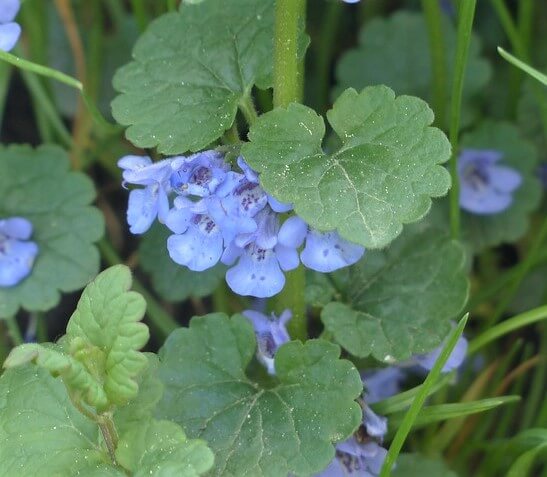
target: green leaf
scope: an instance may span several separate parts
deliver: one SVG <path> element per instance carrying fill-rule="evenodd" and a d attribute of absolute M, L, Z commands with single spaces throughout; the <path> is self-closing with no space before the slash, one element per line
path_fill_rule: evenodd
<path fill-rule="evenodd" d="M 347 294 L 348 303 L 330 303 L 322 311 L 321 318 L 327 331 L 331 332 L 338 343 L 356 357 L 372 356 L 380 361 L 391 362 L 404 360 L 415 354 L 427 352 L 439 345 L 450 329 L 450 319 L 455 317 L 463 307 L 467 299 L 469 286 L 465 270 L 465 255 L 461 246 L 441 231 L 414 225 L 408 229 L 384 251 L 368 251 L 360 262 L 350 268 L 350 276 Z"/>
<path fill-rule="evenodd" d="M 261 183 L 267 191 L 283 202 L 294 203 L 296 213 L 313 227 L 323 231 L 337 229 L 341 236 L 348 240 L 370 248 L 381 248 L 400 234 L 403 224 L 416 221 L 425 215 L 431 206 L 431 198 L 446 194 L 450 183 L 449 173 L 440 165 L 450 157 L 449 142 L 441 131 L 428 125 L 433 121 L 433 113 L 421 99 L 405 96 L 395 97 L 393 91 L 384 86 L 365 88 L 360 94 L 351 89 L 344 92 L 327 114 L 330 124 L 343 142 L 341 149 L 331 155 L 324 155 L 321 145 L 325 131 L 324 121 L 311 109 L 299 104 L 290 104 L 287 109 L 279 108 L 260 117 L 252 127 L 249 136 L 251 142 L 243 145 L 242 153 L 248 163 L 261 174 Z"/>
<path fill-rule="evenodd" d="M 116 452 L 116 459 L 123 467 L 131 471 L 134 477 L 159 476 L 196 477 L 205 473 L 213 466 L 214 456 L 204 441 L 195 439 L 188 440 L 183 431 L 177 424 L 167 421 L 148 420 L 148 422 L 135 424 L 120 440 Z"/>
<path fill-rule="evenodd" d="M 85 418 L 71 404 L 61 381 L 53 378 L 45 370 L 32 366 L 23 366 L 19 368 L 7 370 L 0 378 L 0 423 L 0 476 L 7 477 L 26 475 L 55 476 L 92 475 L 87 473 L 94 468 L 96 475 L 120 477 L 122 474 L 109 465 L 110 460 L 106 451 L 100 444 L 99 429 L 95 423 Z"/>
<path fill-rule="evenodd" d="M 98 373 L 105 392 L 110 403 L 116 405 L 123 405 L 137 395 L 138 387 L 135 379 L 147 365 L 147 358 L 140 350 L 149 339 L 148 327 L 140 321 L 144 315 L 146 304 L 144 298 L 139 294 L 130 290 L 132 280 L 129 268 L 123 265 L 117 265 L 106 270 L 87 286 L 67 326 L 67 338 L 71 354 Z"/>
<path fill-rule="evenodd" d="M 507 477 L 524 477 L 529 475 L 531 476 L 530 472 L 533 468 L 533 466 L 538 456 L 543 454 L 547 454 L 547 443 L 543 443 L 532 449 L 522 454 L 513 464 L 507 473 Z"/>
<path fill-rule="evenodd" d="M 200 297 L 210 295 L 218 286 L 224 278 L 226 267 L 221 264 L 202 272 L 194 272 L 183 266 L 177 265 L 169 256 L 166 245 L 167 238 L 170 234 L 169 230 L 160 224 L 155 224 L 144 236 L 139 249 L 140 264 L 145 271 L 150 274 L 153 287 L 163 299 L 170 301 L 182 301 L 191 296 Z"/>
<path fill-rule="evenodd" d="M 124 406 L 116 409 L 114 417 L 116 428 L 120 434 L 124 434 L 131 426 L 136 425 L 140 422 L 145 422 L 152 417 L 157 404 L 160 400 L 163 394 L 164 387 L 158 376 L 159 360 L 156 354 L 150 353 L 144 353 L 148 361 L 148 365 L 136 379 L 138 386 L 138 394 Z"/>
<path fill-rule="evenodd" d="M 432 78 L 431 56 L 426 21 L 421 13 L 399 11 L 387 19 L 377 18 L 367 23 L 360 32 L 358 47 L 347 52 L 338 63 L 336 70 L 338 84 L 334 91 L 338 93 L 349 87 L 358 89 L 375 84 L 384 84 L 390 87 L 398 94 L 408 94 L 417 96 L 427 101 L 431 100 Z M 478 37 L 472 36 L 464 84 L 464 123 L 468 124 L 475 114 L 471 100 L 473 96 L 480 92 L 489 80 L 491 71 L 489 63 L 480 57 L 480 42 Z M 443 17 L 444 48 L 447 65 L 447 78 L 451 80 L 453 75 L 456 41 L 456 31 L 450 19 Z M 451 85 L 447 84 L 447 90 L 450 91 Z"/>
<path fill-rule="evenodd" d="M 97 209 L 89 205 L 95 196 L 93 184 L 84 174 L 69 171 L 69 161 L 65 151 L 55 146 L 45 146 L 35 149 L 25 146 L 0 147 L 0 218 L 24 217 L 33 223 L 33 234 L 31 238 L 39 246 L 39 252 L 30 275 L 14 287 L 0 288 L 0 317 L 13 316 L 21 306 L 30 311 L 48 310 L 59 302 L 61 292 L 68 292 L 80 289 L 99 271 L 99 254 L 93 243 L 102 236 L 104 227 L 102 215 Z"/>
<path fill-rule="evenodd" d="M 176 330 L 168 339 L 161 353 L 160 376 L 165 386 L 165 395 L 158 407 L 158 416 L 177 422 L 185 428 L 189 436 L 205 439 L 214 451 L 216 460 L 214 475 L 227 477 L 244 475 L 263 476 L 285 476 L 289 473 L 308 475 L 325 468 L 335 453 L 331 443 L 345 439 L 359 424 L 362 416 L 360 408 L 354 400 L 363 389 L 358 372 L 350 362 L 338 359 L 340 351 L 336 345 L 320 340 L 287 343 L 278 350 L 275 358 L 276 382 L 266 387 L 250 380 L 244 373 L 255 352 L 256 343 L 252 326 L 243 316 L 236 316 L 231 319 L 221 313 L 191 319 L 190 328 Z"/>
<path fill-rule="evenodd" d="M 520 69 L 533 78 L 540 82 L 547 87 L 547 75 L 544 74 L 512 55 L 507 52 L 502 48 L 498 47 L 497 49 L 499 54 L 506 60 L 515 66 Z"/>
<path fill-rule="evenodd" d="M 273 16 L 274 0 L 230 0 L 210 0 L 199 5 L 183 5 L 179 11 L 163 15 L 151 24 L 135 45 L 133 52 L 134 61 L 121 68 L 114 77 L 114 87 L 121 93 L 112 103 L 113 116 L 121 124 L 129 126 L 126 137 L 138 147 L 157 147 L 162 154 L 178 154 L 188 150 L 197 151 L 218 138 L 232 125 L 239 105 L 248 95 L 255 84 L 262 88 L 271 86 L 273 47 Z"/>
<path fill-rule="evenodd" d="M 144 314 L 146 304 L 142 296 L 135 292 L 128 291 L 131 285 L 131 274 L 129 268 L 123 265 L 117 265 L 106 270 L 97 276 L 85 289 L 67 326 L 67 333 L 62 340 L 63 348 L 30 344 L 26 344 L 13 349 L 5 362 L 4 367 L 15 367 L 31 361 L 48 370 L 53 375 L 62 377 L 70 392 L 83 397 L 85 403 L 102 412 L 114 405 L 124 405 L 137 396 L 138 390 L 137 379 L 147 366 L 148 362 L 145 354 L 138 351 L 148 342 L 149 334 L 147 326 L 140 322 Z"/>
<path fill-rule="evenodd" d="M 499 397 L 483 399 L 478 401 L 442 404 L 423 407 L 417 417 L 412 428 L 414 430 L 427 426 L 432 423 L 466 416 L 491 410 L 503 405 L 514 403 L 520 400 L 520 396 L 503 396 Z M 404 414 L 399 415 L 391 415 L 389 421 L 390 428 L 396 430 L 404 418 Z"/>
<path fill-rule="evenodd" d="M 14 368 L 32 362 L 45 369 L 53 376 L 60 376 L 71 391 L 76 391 L 83 394 L 84 400 L 91 406 L 102 409 L 108 407 L 108 399 L 102 385 L 91 374 L 82 363 L 71 356 L 67 355 L 62 352 L 36 344 L 24 344 L 13 349 L 4 364 L 4 368 Z"/>
<path fill-rule="evenodd" d="M 501 164 L 506 165 L 518 171 L 521 175 L 523 180 L 521 185 L 513 194 L 513 202 L 508 209 L 500 213 L 489 215 L 478 215 L 461 210 L 462 224 L 462 240 L 470 249 L 476 253 L 486 248 L 501 244 L 514 242 L 523 236 L 529 228 L 531 212 L 537 208 L 541 199 L 541 185 L 536 173 L 537 161 L 537 152 L 533 145 L 523 138 L 516 127 L 510 124 L 501 122 L 485 121 L 474 130 L 462 136 L 461 148 L 482 149 L 491 149 L 501 151 L 503 155 Z M 432 214 L 427 220 L 440 226 L 448 224 L 447 204 L 443 203 L 435 207 Z"/>
<path fill-rule="evenodd" d="M 457 477 L 456 473 L 449 469 L 446 463 L 440 459 L 436 459 L 417 454 L 400 454 L 397 460 L 397 463 L 392 472 L 393 477 Z"/>

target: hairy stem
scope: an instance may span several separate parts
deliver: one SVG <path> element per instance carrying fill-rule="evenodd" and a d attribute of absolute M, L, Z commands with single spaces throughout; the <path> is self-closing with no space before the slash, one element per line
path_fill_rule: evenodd
<path fill-rule="evenodd" d="M 302 61 L 298 54 L 298 39 L 299 27 L 305 20 L 306 0 L 276 0 L 275 14 L 274 89 L 274 107 L 284 107 L 293 102 L 298 102 L 302 99 L 303 72 Z M 305 284 L 305 269 L 301 266 L 286 274 L 286 281 L 284 289 L 274 300 L 273 305 L 274 311 L 280 313 L 285 309 L 290 309 L 293 315 L 288 325 L 289 333 L 293 339 L 305 340 L 307 336 L 306 307 L 304 296 Z"/>

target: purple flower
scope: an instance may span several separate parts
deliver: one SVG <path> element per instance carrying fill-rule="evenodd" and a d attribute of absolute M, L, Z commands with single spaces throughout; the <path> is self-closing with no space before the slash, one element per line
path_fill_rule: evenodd
<path fill-rule="evenodd" d="M 257 358 L 266 368 L 269 374 L 275 375 L 274 357 L 279 347 L 291 340 L 286 328 L 286 323 L 291 319 L 292 315 L 290 311 L 286 309 L 278 318 L 273 313 L 269 316 L 253 310 L 245 310 L 242 314 L 251 321 L 255 331 L 257 342 Z"/>
<path fill-rule="evenodd" d="M 462 336 L 458 340 L 447 361 L 443 367 L 441 372 L 445 373 L 449 372 L 460 367 L 464 361 L 467 352 L 468 344 L 467 339 Z M 413 359 L 418 365 L 426 370 L 430 371 L 433 367 L 441 352 L 444 345 L 444 341 L 441 345 L 431 352 L 427 354 L 415 356 Z"/>
<path fill-rule="evenodd" d="M 300 255 L 300 259 L 305 266 L 314 270 L 325 273 L 331 272 L 356 263 L 363 255 L 365 251 L 363 247 L 349 242 L 341 238 L 336 231 L 326 232 L 319 232 L 312 229 L 301 219 L 297 216 L 293 216 L 286 220 L 283 224 L 279 232 L 279 243 L 285 246 L 295 248 L 300 247 L 305 240 L 305 246 Z"/>
<path fill-rule="evenodd" d="M 458 172 L 460 180 L 460 206 L 465 210 L 472 213 L 484 215 L 499 213 L 507 209 L 513 202 L 512 193 L 522 184 L 522 176 L 512 168 L 498 164 L 503 155 L 500 151 L 486 150 L 464 149 L 458 157 Z"/>
<path fill-rule="evenodd" d="M 363 380 L 365 388 L 365 401 L 369 404 L 377 402 L 392 396 L 400 392 L 401 383 L 406 377 L 404 372 L 399 368 L 394 366 L 393 366 L 371 371 L 367 371 L 363 373 Z"/>
<path fill-rule="evenodd" d="M 352 437 L 336 445 L 336 450 L 335 457 L 326 469 L 315 476 L 318 477 L 377 477 L 379 474 L 387 453 L 387 451 L 376 442 L 372 441 L 359 442 L 356 437 Z"/>
<path fill-rule="evenodd" d="M 30 274 L 36 257 L 38 253 L 38 247 L 35 242 L 29 241 L 32 233 L 32 224 L 28 220 L 18 217 L 14 217 L 8 219 L 0 220 L 0 287 L 10 287 L 16 285 L 22 280 Z"/>
<path fill-rule="evenodd" d="M 132 234 L 141 234 L 147 231 L 157 217 L 164 223 L 169 210 L 168 194 L 170 177 L 172 172 L 169 159 L 153 163 L 149 157 L 129 155 L 118 160 L 118 166 L 123 170 L 122 175 L 125 184 L 143 185 L 144 189 L 135 189 L 130 192 L 127 213 L 127 219 Z"/>
<path fill-rule="evenodd" d="M 201 197 L 205 197 L 214 193 L 217 188 L 224 180 L 229 167 L 223 160 L 223 155 L 216 151 L 211 150 L 209 151 L 201 152 L 188 157 L 181 156 L 173 159 L 171 163 L 172 173 L 170 179 L 171 186 L 176 193 Z"/>
<path fill-rule="evenodd" d="M 196 271 L 202 271 L 212 267 L 218 263 L 223 251 L 223 239 L 219 228 L 210 216 L 203 214 L 195 214 L 189 221 L 187 229 L 184 233 L 172 235 L 168 238 L 167 246 L 170 257 L 178 264 L 186 266 L 191 270 Z"/>
<path fill-rule="evenodd" d="M 256 231 L 250 234 L 241 234 L 227 248 L 222 258 L 223 263 L 229 265 L 239 258 L 238 263 L 227 271 L 226 280 L 232 290 L 241 295 L 262 298 L 273 296 L 281 291 L 285 283 L 285 277 L 283 272 L 296 268 L 299 262 L 297 253 L 295 248 L 288 247 L 278 243 L 277 234 L 279 227 L 279 221 L 277 216 L 268 205 L 256 216 L 257 226 Z"/>
<path fill-rule="evenodd" d="M 17 23 L 13 22 L 20 8 L 20 0 L 0 0 L 0 50 L 9 51 L 16 45 L 21 33 L 21 28 Z"/>

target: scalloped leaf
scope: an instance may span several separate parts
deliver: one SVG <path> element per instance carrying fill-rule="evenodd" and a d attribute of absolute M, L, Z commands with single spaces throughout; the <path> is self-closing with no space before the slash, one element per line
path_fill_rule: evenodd
<path fill-rule="evenodd" d="M 168 421 L 149 420 L 148 422 L 135 424 L 120 440 L 116 452 L 116 459 L 124 467 L 132 472 L 133 477 L 159 476 L 196 477 L 205 473 L 213 466 L 214 456 L 205 441 L 197 439 L 188 440 L 182 429 L 175 423 Z"/>
<path fill-rule="evenodd" d="M 160 224 L 155 224 L 144 236 L 139 249 L 140 264 L 145 271 L 150 274 L 153 287 L 162 298 L 169 301 L 182 301 L 191 296 L 202 297 L 209 295 L 215 290 L 224 279 L 226 267 L 221 264 L 202 272 L 194 272 L 183 266 L 177 265 L 169 256 L 166 245 L 167 238 L 170 234 L 169 230 Z"/>
<path fill-rule="evenodd" d="M 50 376 L 45 370 L 32 366 L 23 366 L 16 369 L 9 369 L 0 378 L 0 459 L 0 477 L 10 477 L 24 475 L 52 476 L 57 475 L 94 475 L 100 475 L 104 477 L 119 477 L 125 475 L 109 465 L 110 461 L 107 451 L 100 444 L 98 426 L 78 412 L 71 404 L 62 382 Z"/>
<path fill-rule="evenodd" d="M 94 277 L 99 269 L 99 254 L 93 243 L 103 235 L 104 223 L 101 213 L 90 205 L 95 196 L 93 185 L 87 176 L 81 173 L 69 171 L 69 161 L 65 151 L 55 146 L 42 146 L 34 150 L 28 146 L 13 146 L 6 148 L 0 146 L 0 218 L 19 216 L 30 220 L 33 225 L 33 234 L 31 238 L 39 246 L 39 252 L 30 275 L 14 287 L 0 288 L 0 317 L 13 316 L 21 306 L 30 311 L 45 311 L 59 303 L 60 292 L 68 292 L 80 289 Z"/>
<path fill-rule="evenodd" d="M 444 196 L 450 185 L 449 173 L 440 164 L 449 160 L 450 146 L 446 137 L 440 130 L 429 126 L 433 120 L 433 113 L 424 101 L 410 96 L 395 96 L 392 90 L 383 86 L 366 88 L 359 94 L 353 89 L 345 90 L 327 114 L 330 123 L 342 142 L 342 147 L 332 155 L 324 155 L 321 145 L 325 131 L 324 121 L 311 109 L 299 104 L 290 104 L 287 109 L 279 108 L 260 116 L 249 132 L 250 143 L 243 144 L 242 153 L 248 163 L 261 174 L 260 181 L 264 188 L 281 201 L 294 204 L 296 213 L 313 227 L 323 231 L 337 229 L 341 237 L 369 248 L 382 248 L 401 233 L 403 224 L 416 221 L 425 215 L 431 207 L 431 197 Z"/>
<path fill-rule="evenodd" d="M 83 364 L 74 358 L 54 349 L 48 348 L 38 344 L 24 344 L 13 349 L 3 365 L 6 369 L 17 367 L 31 362 L 48 371 L 53 377 L 60 376 L 63 380 L 67 387 L 73 391 L 77 391 L 84 394 L 85 401 L 91 406 L 102 409 L 107 407 L 108 403 L 108 399 L 101 384 L 91 375 Z"/>
<path fill-rule="evenodd" d="M 432 80 L 431 55 L 426 21 L 421 13 L 400 11 L 387 18 L 374 18 L 361 29 L 359 37 L 359 46 L 345 53 L 337 64 L 336 72 L 337 86 L 334 92 L 340 92 L 349 87 L 360 89 L 369 85 L 384 84 L 390 87 L 398 94 L 415 95 L 427 101 L 431 100 Z M 485 87 L 491 75 L 491 69 L 488 61 L 480 56 L 480 38 L 472 34 L 464 84 L 463 123 L 468 124 L 477 113 L 475 105 L 469 100 Z M 447 70 L 447 91 L 450 91 L 456 47 L 456 31 L 451 20 L 444 15 L 441 20 L 444 37 L 444 47 Z M 447 119 L 449 111 L 449 100 L 447 96 Z"/>
<path fill-rule="evenodd" d="M 131 273 L 128 267 L 121 265 L 116 265 L 104 271 L 86 287 L 67 326 L 67 337 L 70 353 L 100 375 L 101 381 L 110 404 L 119 405 L 125 404 L 137 395 L 139 389 L 135 378 L 147 367 L 147 359 L 144 353 L 139 351 L 149 340 L 149 328 L 140 321 L 144 316 L 146 305 L 144 298 L 137 292 L 129 291 L 132 281 Z"/>
<path fill-rule="evenodd" d="M 351 268 L 346 292 L 348 303 L 331 302 L 322 311 L 321 318 L 327 330 L 333 334 L 336 341 L 353 355 L 359 357 L 371 355 L 378 360 L 386 362 L 403 361 L 412 355 L 430 351 L 441 343 L 450 330 L 450 319 L 455 317 L 466 303 L 469 287 L 465 267 L 465 254 L 461 245 L 439 230 L 424 228 L 420 224 L 410 228 L 385 251 L 368 251 L 362 260 Z"/>
<path fill-rule="evenodd" d="M 245 371 L 254 355 L 256 342 L 252 326 L 244 317 L 237 315 L 231 319 L 221 313 L 192 318 L 189 329 L 179 329 L 171 334 L 161 352 L 160 376 L 165 386 L 164 398 L 158 406 L 158 416 L 182 424 L 189 436 L 205 439 L 214 451 L 216 460 L 213 475 L 226 477 L 246 475 L 261 476 L 285 476 L 289 473 L 309 475 L 324 468 L 335 454 L 331 443 L 345 439 L 359 424 L 362 416 L 360 408 L 354 400 L 363 389 L 358 372 L 349 361 L 339 360 L 340 348 L 323 340 L 311 340 L 305 343 L 291 342 L 284 345 L 278 350 L 275 359 L 277 378 L 266 388 L 246 377 Z"/>
<path fill-rule="evenodd" d="M 239 103 L 248 95 L 254 84 L 262 88 L 270 87 L 273 64 L 273 18 L 274 0 L 230 0 L 209 0 L 202 4 L 181 6 L 180 11 L 164 15 L 152 22 L 136 44 L 133 53 L 134 61 L 119 69 L 114 78 L 114 87 L 121 93 L 112 103 L 113 116 L 120 124 L 128 126 L 126 137 L 138 147 L 157 147 L 162 154 L 175 154 L 202 149 L 221 136 L 233 124 Z"/>

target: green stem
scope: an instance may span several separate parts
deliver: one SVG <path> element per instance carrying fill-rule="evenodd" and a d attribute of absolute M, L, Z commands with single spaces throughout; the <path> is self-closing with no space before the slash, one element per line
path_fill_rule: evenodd
<path fill-rule="evenodd" d="M 536 368 L 533 375 L 529 389 L 527 393 L 527 397 L 519 427 L 523 430 L 533 427 L 534 419 L 538 414 L 545 396 L 545 389 L 547 389 L 547 360 L 544 359 Z M 547 327 L 544 323 L 541 328 L 541 338 L 539 354 L 541 356 L 547 357 Z"/>
<path fill-rule="evenodd" d="M 113 132 L 119 132 L 121 128 L 107 121 L 102 115 L 94 104 L 89 98 L 84 90 L 83 85 L 80 81 L 72 77 L 54 69 L 25 60 L 19 57 L 0 50 L 0 59 L 18 67 L 22 70 L 30 72 L 53 79 L 76 89 L 81 93 L 84 102 L 94 120 L 101 126 Z"/>
<path fill-rule="evenodd" d="M 24 342 L 19 326 L 16 320 L 15 316 L 5 317 L 4 319 L 11 339 L 14 345 L 17 346 L 23 344 Z"/>
<path fill-rule="evenodd" d="M 449 194 L 450 206 L 450 217 L 451 233 L 452 237 L 457 239 L 460 234 L 460 207 L 459 200 L 460 188 L 457 167 L 458 147 L 461 107 L 465 74 L 474 16 L 475 12 L 476 0 L 468 0 L 460 3 L 454 73 L 452 88 L 449 135 L 452 149 L 452 156 L 450 162 L 450 170 L 452 181 L 452 187 Z"/>
<path fill-rule="evenodd" d="M 149 20 L 143 0 L 131 0 L 131 4 L 133 12 L 137 22 L 140 32 L 143 32 L 146 28 Z"/>
<path fill-rule="evenodd" d="M 142 295 L 145 299 L 147 303 L 147 309 L 146 313 L 154 330 L 164 338 L 170 334 L 175 329 L 180 325 L 171 317 L 155 299 L 138 280 L 134 276 L 133 281 L 133 289 Z M 123 262 L 113 247 L 105 238 L 98 243 L 102 256 L 109 265 L 115 265 Z"/>
<path fill-rule="evenodd" d="M 329 93 L 330 85 L 329 78 L 333 55 L 336 44 L 336 37 L 338 32 L 342 10 L 342 2 L 338 1 L 334 1 L 327 4 L 327 10 L 324 16 L 321 28 L 321 33 L 316 43 L 314 50 L 314 56 L 316 64 L 316 78 L 318 91 L 316 100 L 318 112 L 323 112 L 327 110 L 329 102 Z"/>
<path fill-rule="evenodd" d="M 469 356 L 475 353 L 483 347 L 500 337 L 522 327 L 538 322 L 547 318 L 547 305 L 545 305 L 520 314 L 508 319 L 493 327 L 488 329 L 480 335 L 473 339 L 469 345 L 467 355 Z"/>
<path fill-rule="evenodd" d="M 442 368 L 448 359 L 459 338 L 463 332 L 468 316 L 467 314 L 462 319 L 456 328 L 452 331 L 447 340 L 446 344 L 443 348 L 432 369 L 424 381 L 423 386 L 417 394 L 399 426 L 391 444 L 385 459 L 380 473 L 380 477 L 389 477 L 391 474 L 391 470 L 416 419 L 427 398 L 429 389 L 434 385 L 441 375 Z"/>
<path fill-rule="evenodd" d="M 167 5 L 168 11 L 176 11 L 177 5 L 177 0 L 167 0 Z"/>
<path fill-rule="evenodd" d="M 116 449 L 118 444 L 118 437 L 116 429 L 111 415 L 107 414 L 101 414 L 98 418 L 98 424 L 102 434 L 110 456 L 112 461 L 114 465 L 117 465 L 115 454 Z"/>
<path fill-rule="evenodd" d="M 422 7 L 424 11 L 428 33 L 432 70 L 432 103 L 436 118 L 436 123 L 441 129 L 445 125 L 446 119 L 446 93 L 447 77 L 444 38 L 442 21 L 443 17 L 438 0 L 422 0 Z"/>
<path fill-rule="evenodd" d="M 245 118 L 245 119 L 249 126 L 252 126 L 258 117 L 258 115 L 250 93 L 247 93 L 242 99 L 239 104 L 239 108 Z"/>
<path fill-rule="evenodd" d="M 303 80 L 298 52 L 299 46 L 299 28 L 305 17 L 306 0 L 276 0 L 275 13 L 274 68 L 274 107 L 285 107 L 292 102 L 300 102 Z"/>
<path fill-rule="evenodd" d="M 274 107 L 285 107 L 292 102 L 299 102 L 302 97 L 303 71 L 302 62 L 298 54 L 299 27 L 305 20 L 306 0 L 276 0 L 275 12 L 274 67 Z M 285 309 L 290 309 L 293 316 L 288 325 L 288 329 L 292 338 L 304 341 L 307 337 L 306 306 L 304 295 L 305 285 L 305 269 L 301 266 L 296 269 L 286 273 L 286 281 L 283 291 L 274 299 L 273 308 L 279 314 Z"/>

